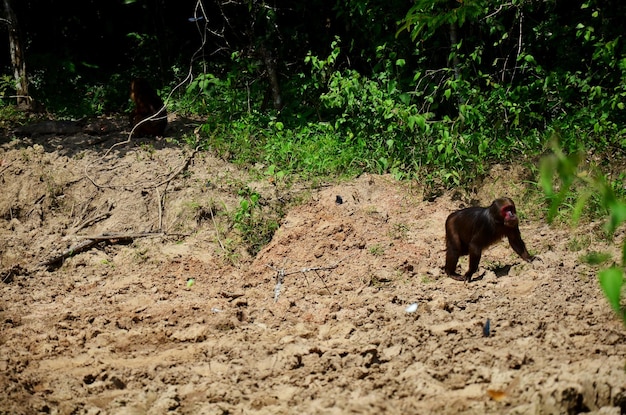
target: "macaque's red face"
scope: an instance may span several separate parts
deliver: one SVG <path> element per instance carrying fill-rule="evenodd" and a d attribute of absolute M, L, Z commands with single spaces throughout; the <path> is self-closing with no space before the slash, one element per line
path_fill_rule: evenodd
<path fill-rule="evenodd" d="M 514 227 L 518 226 L 518 219 L 516 214 L 515 207 L 511 205 L 505 205 L 501 210 L 502 218 L 503 216 L 505 226 L 510 227 Z"/>

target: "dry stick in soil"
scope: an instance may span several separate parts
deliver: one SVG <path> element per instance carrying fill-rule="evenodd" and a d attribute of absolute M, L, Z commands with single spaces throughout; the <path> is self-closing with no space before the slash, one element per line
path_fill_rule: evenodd
<path fill-rule="evenodd" d="M 4 275 L 0 275 L 0 280 L 4 283 L 8 283 L 12 282 L 14 276 L 28 274 L 28 271 L 24 269 L 21 265 L 17 264 L 12 266 L 8 269 L 7 269 L 5 274 Z"/>
<path fill-rule="evenodd" d="M 144 184 L 140 186 L 144 189 L 154 189 L 157 194 L 157 199 L 159 223 L 159 231 L 163 232 L 162 222 L 163 214 L 163 203 L 168 185 L 175 178 L 184 170 L 186 169 L 191 161 L 199 150 L 200 146 L 197 146 L 179 167 L 172 173 L 163 180 L 157 183 L 147 186 Z M 100 189 L 108 188 L 109 189 L 120 189 L 118 188 L 126 189 L 136 187 L 140 187 L 139 185 L 127 186 L 114 186 L 99 184 L 88 174 L 87 169 L 90 165 L 85 166 L 85 175 L 91 182 L 94 186 Z M 166 185 L 162 196 L 158 189 L 158 187 Z"/>
<path fill-rule="evenodd" d="M 141 233 L 119 234 L 105 234 L 93 237 L 88 236 L 86 240 L 79 243 L 71 247 L 62 253 L 38 264 L 38 266 L 43 266 L 48 268 L 60 265 L 67 258 L 89 249 L 100 242 L 107 241 L 110 243 L 129 242 L 138 237 L 155 236 L 161 236 L 165 235 L 162 224 L 163 212 L 163 202 L 165 195 L 165 190 L 162 197 L 160 194 L 157 187 L 164 185 L 166 190 L 170 182 L 184 170 L 189 164 L 199 149 L 197 146 L 183 164 L 164 180 L 163 180 L 151 186 L 156 190 L 158 202 L 159 232 L 155 233 Z M 87 172 L 88 165 L 85 169 L 85 176 L 98 188 L 108 188 L 113 189 L 118 187 L 112 186 L 99 185 L 95 181 Z"/>
<path fill-rule="evenodd" d="M 159 229 L 161 232 L 153 234 L 131 234 L 110 236 L 104 235 L 97 237 L 88 237 L 88 239 L 67 250 L 60 255 L 39 264 L 40 265 L 48 266 L 60 262 L 66 258 L 79 252 L 85 250 L 102 241 L 107 240 L 111 242 L 113 240 L 121 240 L 127 238 L 133 239 L 137 237 L 152 236 L 161 236 L 165 234 L 162 230 L 163 204 L 165 192 L 162 197 L 159 194 L 158 187 L 164 184 L 168 185 L 171 180 L 172 180 L 186 168 L 199 149 L 198 145 L 181 166 L 172 174 L 164 180 L 147 188 L 154 188 L 157 192 L 159 212 Z M 173 93 L 186 82 L 193 79 L 193 61 L 198 54 L 202 51 L 207 39 L 203 37 L 202 44 L 195 53 L 190 64 L 188 73 L 184 80 L 174 87 L 170 92 L 164 103 L 163 108 L 166 107 Z M 115 147 L 129 143 L 136 128 L 141 124 L 157 118 L 155 114 L 134 126 L 129 135 L 127 140 L 113 144 L 99 160 L 104 160 Z M 138 187 L 140 186 L 107 186 L 96 183 L 95 179 L 88 174 L 88 170 L 94 163 L 85 165 L 84 174 L 97 189 L 107 188 L 114 189 L 119 188 Z M 10 164 L 2 168 L 0 173 L 4 173 L 10 165 Z M 196 130 L 197 142 L 200 141 Z M 201 2 L 198 1 L 197 6 L 201 6 Z M 202 11 L 207 21 L 204 9 Z"/>
<path fill-rule="evenodd" d="M 211 206 L 209 210 L 214 227 L 217 236 L 217 240 L 220 246 L 223 251 L 226 251 L 226 249 L 222 242 L 220 237 L 220 233 L 215 219 L 213 211 L 213 207 Z"/>
<path fill-rule="evenodd" d="M 309 284 L 308 279 L 306 275 L 307 272 L 315 272 L 316 276 L 322 281 L 328 293 L 332 295 L 332 293 L 329 289 L 322 275 L 320 275 L 319 271 L 331 271 L 337 268 L 340 263 L 354 254 L 352 254 L 345 257 L 334 264 L 329 266 L 318 267 L 304 268 L 294 271 L 286 272 L 284 268 L 279 269 L 268 264 L 266 264 L 267 267 L 272 269 L 277 272 L 275 277 L 276 283 L 274 290 L 274 301 L 276 302 L 279 298 L 282 285 L 285 277 L 291 275 L 301 273 L 304 277 L 308 286 Z"/>

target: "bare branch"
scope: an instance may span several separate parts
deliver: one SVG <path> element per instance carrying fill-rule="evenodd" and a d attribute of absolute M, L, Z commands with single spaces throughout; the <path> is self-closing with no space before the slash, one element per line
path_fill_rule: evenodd
<path fill-rule="evenodd" d="M 333 265 L 316 267 L 307 267 L 292 271 L 287 272 L 284 268 L 280 269 L 268 264 L 265 265 L 276 272 L 275 280 L 276 282 L 274 289 L 274 302 L 278 301 L 284 280 L 286 276 L 297 274 L 302 274 L 307 282 L 308 286 L 308 280 L 306 274 L 308 272 L 314 272 L 317 278 L 321 280 L 329 294 L 333 295 L 325 282 L 324 278 L 319 271 L 330 271 L 327 276 L 329 276 L 331 272 L 339 266 L 339 264 L 354 254 L 352 254 L 343 258 L 334 264 Z"/>

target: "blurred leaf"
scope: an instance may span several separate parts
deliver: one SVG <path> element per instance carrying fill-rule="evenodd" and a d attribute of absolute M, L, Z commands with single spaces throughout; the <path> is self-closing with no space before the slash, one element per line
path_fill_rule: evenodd
<path fill-rule="evenodd" d="M 619 226 L 626 221 L 626 204 L 622 203 L 616 202 L 609 207 L 610 211 L 610 219 L 608 225 L 607 223 L 609 233 L 612 235 Z"/>
<path fill-rule="evenodd" d="M 623 284 L 623 273 L 621 269 L 614 267 L 603 270 L 599 274 L 599 282 L 601 287 L 611 306 L 614 310 L 617 313 L 622 317 L 623 315 L 621 311 L 620 300 L 621 289 Z"/>
<path fill-rule="evenodd" d="M 586 191 L 580 195 L 576 203 L 572 212 L 572 216 L 573 226 L 577 225 L 588 202 L 592 194 L 590 191 Z"/>
<path fill-rule="evenodd" d="M 552 198 L 554 193 L 553 186 L 553 178 L 555 170 L 555 158 L 556 157 L 552 156 L 541 158 L 540 167 L 540 178 L 539 182 L 545 193 L 548 198 Z"/>

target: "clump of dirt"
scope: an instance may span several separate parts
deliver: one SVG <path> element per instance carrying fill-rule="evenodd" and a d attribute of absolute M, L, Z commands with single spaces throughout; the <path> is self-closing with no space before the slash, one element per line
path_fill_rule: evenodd
<path fill-rule="evenodd" d="M 219 159 L 159 140 L 111 147 L 111 141 L 92 142 L 80 135 L 24 137 L 0 145 L 0 290 L 0 413 L 148 414 L 429 413 L 626 413 L 626 332 L 607 304 L 596 281 L 597 269 L 578 260 L 587 251 L 606 251 L 619 258 L 618 250 L 602 238 L 595 223 L 573 230 L 549 227 L 541 219 L 539 204 L 525 196 L 523 169 L 497 166 L 473 197 L 484 205 L 505 194 L 515 198 L 524 219 L 520 228 L 528 249 L 541 260 L 526 264 L 503 242 L 484 253 L 477 279 L 468 285 L 445 277 L 442 269 L 445 255 L 443 225 L 447 215 L 467 203 L 448 193 L 431 202 L 424 201 L 418 183 L 400 183 L 387 176 L 364 175 L 352 181 L 299 191 L 254 176 Z M 237 243 L 237 233 L 232 224 L 241 188 L 254 189 L 268 206 L 298 197 L 305 201 L 287 209 L 273 240 L 252 258 Z M 86 250 L 73 254 L 71 247 L 96 236 L 105 237 Z M 38 265 L 69 250 L 68 257 L 54 268 Z M 107 235 L 131 235 L 130 239 L 107 239 Z M 124 141 L 122 132 L 110 140 Z"/>

